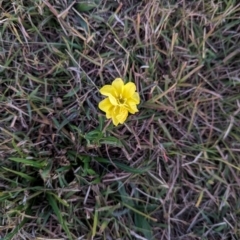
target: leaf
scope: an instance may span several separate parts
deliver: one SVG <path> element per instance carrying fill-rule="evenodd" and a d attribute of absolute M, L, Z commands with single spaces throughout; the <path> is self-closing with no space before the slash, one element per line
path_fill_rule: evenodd
<path fill-rule="evenodd" d="M 65 95 L 62 97 L 66 98 L 73 97 L 71 96 L 77 95 L 77 94 L 81 87 L 79 86 L 77 87 L 72 89 Z"/>
<path fill-rule="evenodd" d="M 139 169 L 127 166 L 128 165 L 119 162 L 115 160 L 113 160 L 113 163 L 122 170 L 126 171 L 127 172 L 139 174 L 141 174 L 148 171 L 150 168 L 151 170 L 152 165 L 150 165 L 147 167 Z M 95 158 L 93 158 L 97 161 L 103 163 L 110 163 L 108 159 L 97 157 Z"/>
<path fill-rule="evenodd" d="M 10 197 L 10 194 L 5 192 L 0 192 L 0 202 L 2 202 L 6 200 Z"/>
<path fill-rule="evenodd" d="M 123 183 L 119 181 L 118 184 L 118 190 L 121 197 L 122 202 L 123 202 L 131 206 L 134 206 L 134 202 L 133 201 L 127 192 L 126 193 L 125 187 Z"/>
<path fill-rule="evenodd" d="M 143 233 L 146 239 L 153 239 L 153 235 L 151 227 L 149 223 L 146 219 L 146 218 L 141 215 L 140 215 L 136 213 L 134 215 L 134 219 L 135 225 L 137 228 L 137 230 Z"/>
<path fill-rule="evenodd" d="M 94 216 L 94 220 L 92 230 L 92 238 L 95 237 L 96 233 L 96 231 L 98 223 L 98 211 L 95 210 Z"/>
<path fill-rule="evenodd" d="M 90 169 L 86 169 L 87 174 L 91 176 L 95 176 L 96 174 L 96 173 L 93 169 L 89 168 Z"/>
<path fill-rule="evenodd" d="M 152 217 L 151 216 L 146 214 L 143 212 L 142 212 L 135 208 L 123 202 L 122 202 L 124 206 L 131 210 L 136 214 L 136 213 L 142 216 L 155 222 L 157 222 L 157 219 Z"/>
<path fill-rule="evenodd" d="M 59 131 L 66 125 L 71 121 L 67 118 L 65 118 L 62 123 L 58 125 L 58 131 Z"/>
<path fill-rule="evenodd" d="M 104 137 L 100 142 L 101 144 L 105 144 L 114 146 L 121 147 L 122 145 L 121 141 L 115 137 L 110 136 L 108 137 Z"/>
<path fill-rule="evenodd" d="M 97 140 L 101 139 L 103 135 L 101 131 L 97 130 L 92 130 L 94 131 L 91 131 L 87 133 L 86 133 L 84 137 L 85 137 L 85 139 L 90 141 L 93 140 Z"/>
<path fill-rule="evenodd" d="M 41 168 L 45 167 L 47 163 L 45 161 L 39 162 L 38 162 L 35 160 L 26 159 L 22 158 L 9 158 L 9 160 L 13 161 L 27 165 L 37 168 Z"/>
<path fill-rule="evenodd" d="M 11 169 L 5 168 L 7 167 L 3 167 L 1 168 L 7 171 L 11 172 L 25 179 L 30 181 L 34 181 L 35 179 L 35 178 L 21 172 L 18 172 Z"/>
<path fill-rule="evenodd" d="M 38 86 L 32 91 L 28 97 L 29 100 L 31 100 L 35 98 L 38 91 L 40 87 L 40 85 Z"/>
<path fill-rule="evenodd" d="M 73 239 L 70 232 L 66 222 L 63 218 L 59 208 L 55 199 L 52 195 L 48 193 L 47 196 L 48 201 L 57 217 L 59 222 L 66 233 L 68 237 L 68 239 L 72 240 Z"/>
<path fill-rule="evenodd" d="M 94 3 L 79 3 L 75 5 L 76 9 L 80 12 L 87 12 L 97 7 L 98 6 Z"/>

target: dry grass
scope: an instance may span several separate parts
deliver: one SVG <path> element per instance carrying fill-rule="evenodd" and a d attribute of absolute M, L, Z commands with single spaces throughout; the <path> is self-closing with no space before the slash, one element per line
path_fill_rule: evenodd
<path fill-rule="evenodd" d="M 239 160 L 240 132 L 240 94 L 239 90 L 240 68 L 240 5 L 235 0 L 214 2 L 209 0 L 191 1 L 126 0 L 120 1 L 103 0 L 87 1 L 47 0 L 10 1 L 1 0 L 0 8 L 0 158 L 0 239 L 107 239 L 187 240 L 204 239 L 240 239 L 240 164 Z M 98 89 L 119 76 L 128 81 L 135 82 L 141 97 L 140 110 L 138 114 L 130 116 L 124 125 L 115 127 L 96 106 L 101 99 Z"/>

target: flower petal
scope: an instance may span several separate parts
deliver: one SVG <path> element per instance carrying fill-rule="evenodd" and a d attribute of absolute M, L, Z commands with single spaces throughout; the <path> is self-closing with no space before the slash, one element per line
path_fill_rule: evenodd
<path fill-rule="evenodd" d="M 112 86 L 115 88 L 116 92 L 115 90 L 116 97 L 120 97 L 118 96 L 122 95 L 123 90 L 124 86 L 124 83 L 122 79 L 121 78 L 117 78 L 112 82 Z"/>
<path fill-rule="evenodd" d="M 139 93 L 135 92 L 131 98 L 131 99 L 135 104 L 139 104 L 140 102 L 140 98 Z"/>
<path fill-rule="evenodd" d="M 134 94 L 134 93 L 136 90 L 136 85 L 134 83 L 130 82 L 129 82 L 124 86 L 123 93 L 123 98 L 131 98 Z"/>
<path fill-rule="evenodd" d="M 108 112 L 109 110 L 112 106 L 111 102 L 110 102 L 109 98 L 107 98 L 105 99 L 98 103 L 100 104 L 98 105 L 101 110 L 105 112 Z"/>
<path fill-rule="evenodd" d="M 111 106 L 106 113 L 106 118 L 108 119 L 112 118 L 113 115 L 114 117 L 114 108 L 116 107 L 112 106 Z"/>
<path fill-rule="evenodd" d="M 135 114 L 137 111 L 138 113 L 138 111 L 137 107 L 135 103 L 131 104 L 129 104 L 127 105 L 127 109 L 131 114 Z"/>
<path fill-rule="evenodd" d="M 112 113 L 111 117 L 114 125 L 116 126 L 120 123 L 117 117 L 118 113 L 119 115 L 120 107 L 119 106 L 115 106 L 112 112 Z"/>
<path fill-rule="evenodd" d="M 115 96 L 115 90 L 113 86 L 109 85 L 106 85 L 104 86 L 99 90 L 102 95 L 110 97 L 108 96 Z"/>
<path fill-rule="evenodd" d="M 111 95 L 110 94 L 109 99 L 112 105 L 116 105 L 114 106 L 118 105 L 117 99 L 113 96 Z"/>
<path fill-rule="evenodd" d="M 112 121 L 115 126 L 117 126 L 119 123 L 118 119 L 117 119 L 115 115 L 113 118 L 112 116 Z"/>
<path fill-rule="evenodd" d="M 116 117 L 118 120 L 120 124 L 121 122 L 121 124 L 125 122 L 127 118 L 128 114 L 128 110 L 126 108 L 122 107 L 121 107 L 119 112 L 117 116 Z"/>

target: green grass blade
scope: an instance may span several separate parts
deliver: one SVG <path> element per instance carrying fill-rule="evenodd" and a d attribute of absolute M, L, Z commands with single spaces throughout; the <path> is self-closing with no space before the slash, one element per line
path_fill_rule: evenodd
<path fill-rule="evenodd" d="M 61 210 L 59 208 L 55 198 L 50 194 L 47 194 L 47 197 L 48 201 L 57 217 L 59 222 L 66 233 L 68 237 L 68 239 L 72 240 L 73 239 L 69 229 L 67 225 L 67 223 L 63 217 L 62 216 Z"/>

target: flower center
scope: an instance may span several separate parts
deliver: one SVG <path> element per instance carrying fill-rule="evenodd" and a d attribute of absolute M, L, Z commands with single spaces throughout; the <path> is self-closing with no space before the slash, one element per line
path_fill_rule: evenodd
<path fill-rule="evenodd" d="M 125 103 L 125 99 L 121 98 L 118 99 L 118 100 L 120 104 L 124 104 Z"/>
<path fill-rule="evenodd" d="M 127 100 L 127 99 L 124 98 L 120 96 L 121 97 L 117 98 L 117 102 L 119 106 L 120 104 L 120 106 L 125 104 Z"/>
<path fill-rule="evenodd" d="M 121 106 L 125 105 L 125 104 L 127 100 L 127 99 L 122 96 L 122 94 L 120 94 L 116 99 L 119 106 Z"/>

